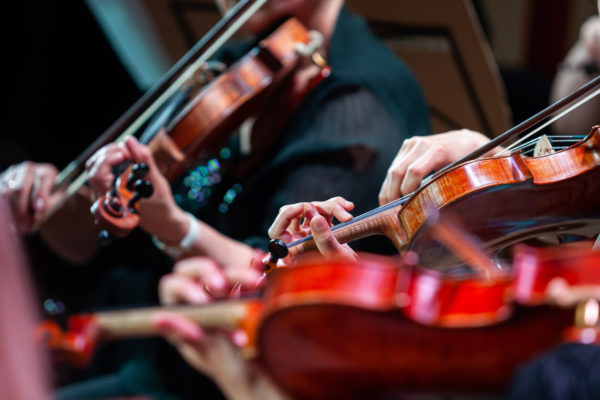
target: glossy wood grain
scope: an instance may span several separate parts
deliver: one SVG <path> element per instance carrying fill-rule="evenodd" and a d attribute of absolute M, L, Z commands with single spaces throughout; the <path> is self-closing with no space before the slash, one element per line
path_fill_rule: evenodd
<path fill-rule="evenodd" d="M 539 157 L 525 157 L 518 152 L 502 157 L 478 159 L 461 164 L 448 170 L 413 193 L 403 206 L 393 202 L 333 228 L 333 233 L 340 242 L 344 243 L 367 236 L 383 234 L 389 238 L 400 251 L 413 250 L 420 256 L 420 263 L 428 268 L 444 269 L 455 265 L 460 261 L 429 236 L 423 226 L 433 210 L 442 210 L 453 215 L 466 231 L 475 235 L 491 250 L 496 250 L 520 241 L 545 235 L 576 235 L 589 236 L 600 232 L 600 128 L 596 125 L 585 139 L 570 147 L 552 154 Z M 293 256 L 316 248 L 312 237 L 289 244 L 289 253 Z M 397 213 L 397 218 L 391 218 L 392 210 Z"/>

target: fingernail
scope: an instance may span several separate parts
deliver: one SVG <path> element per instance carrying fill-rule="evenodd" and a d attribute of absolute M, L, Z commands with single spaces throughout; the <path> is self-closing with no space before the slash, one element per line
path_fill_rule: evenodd
<path fill-rule="evenodd" d="M 38 212 L 44 209 L 46 204 L 46 202 L 43 198 L 39 198 L 35 200 L 34 204 L 34 208 L 36 212 Z"/>

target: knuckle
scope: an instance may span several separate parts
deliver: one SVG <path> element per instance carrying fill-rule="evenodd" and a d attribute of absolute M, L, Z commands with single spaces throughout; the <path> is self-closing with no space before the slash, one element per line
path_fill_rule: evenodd
<path fill-rule="evenodd" d="M 111 143 L 104 148 L 99 151 L 98 155 L 102 158 L 106 157 L 108 155 L 116 153 L 121 151 L 119 144 L 115 143 Z"/>
<path fill-rule="evenodd" d="M 97 187 L 105 185 L 103 183 L 104 180 L 95 173 L 94 173 L 90 175 L 88 179 L 91 186 L 93 187 Z"/>
<path fill-rule="evenodd" d="M 169 274 L 162 276 L 159 281 L 158 287 L 160 292 L 164 295 L 166 291 L 170 291 L 177 279 L 177 277 L 173 274 Z"/>
<path fill-rule="evenodd" d="M 148 160 L 152 158 L 152 154 L 149 148 L 150 147 L 148 147 L 144 145 L 140 145 L 139 149 L 139 153 L 141 157 L 145 160 Z"/>
<path fill-rule="evenodd" d="M 420 166 L 416 165 L 412 165 L 407 168 L 407 175 L 414 176 L 418 176 L 422 173 L 422 169 Z"/>
<path fill-rule="evenodd" d="M 388 175 L 390 179 L 396 178 L 400 178 L 402 175 L 400 168 L 396 167 L 395 168 L 388 170 Z"/>
<path fill-rule="evenodd" d="M 447 148 L 436 143 L 431 145 L 431 151 L 433 156 L 438 158 L 442 158 L 446 156 L 448 152 Z"/>
<path fill-rule="evenodd" d="M 409 147 L 415 143 L 416 137 L 413 136 L 413 137 L 408 138 L 404 140 L 401 146 L 401 149 Z"/>
<path fill-rule="evenodd" d="M 184 271 L 189 270 L 192 266 L 194 264 L 191 264 L 189 259 L 187 260 L 180 261 L 174 265 L 173 270 L 173 274 L 169 275 L 175 276 L 183 274 Z"/>
<path fill-rule="evenodd" d="M 16 171 L 18 171 L 18 173 L 25 173 L 31 169 L 34 168 L 34 163 L 30 161 L 23 161 L 17 166 Z"/>
<path fill-rule="evenodd" d="M 50 173 L 54 174 L 58 173 L 58 169 L 52 164 L 48 163 L 44 163 L 43 165 L 42 163 L 43 168 L 49 172 Z"/>

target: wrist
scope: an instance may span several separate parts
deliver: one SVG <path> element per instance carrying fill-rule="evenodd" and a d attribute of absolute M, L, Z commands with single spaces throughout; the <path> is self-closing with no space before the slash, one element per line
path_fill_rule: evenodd
<path fill-rule="evenodd" d="M 200 224 L 192 214 L 182 212 L 181 214 L 176 216 L 172 219 L 169 219 L 167 223 L 168 228 L 163 231 L 160 236 L 155 235 L 151 236 L 155 246 L 173 258 L 179 258 L 189 251 L 193 246 L 200 232 Z"/>
<path fill-rule="evenodd" d="M 155 232 L 153 236 L 167 245 L 178 245 L 189 231 L 191 222 L 190 221 L 189 214 L 179 208 L 174 210 L 165 218 L 160 231 Z"/>

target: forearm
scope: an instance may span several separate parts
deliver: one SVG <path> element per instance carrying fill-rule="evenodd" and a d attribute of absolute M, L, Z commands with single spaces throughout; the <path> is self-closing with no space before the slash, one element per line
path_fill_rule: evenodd
<path fill-rule="evenodd" d="M 209 257 L 221 265 L 249 265 L 251 259 L 255 254 L 255 250 L 242 242 L 233 239 L 219 232 L 208 224 L 194 218 L 196 225 L 197 223 L 198 232 L 191 246 L 182 257 L 200 256 Z M 168 245 L 178 245 L 190 230 L 190 217 L 181 209 L 177 206 L 169 214 L 165 221 L 164 228 L 159 233 L 154 233 L 158 240 Z"/>
<path fill-rule="evenodd" d="M 46 221 L 42 225 L 39 231 L 40 235 L 46 244 L 58 255 L 69 262 L 76 265 L 85 264 L 94 256 L 98 249 L 98 230 L 95 226 L 89 209 L 91 204 L 88 197 L 78 193 L 72 197 Z"/>
<path fill-rule="evenodd" d="M 228 399 L 233 400 L 286 400 L 291 398 L 261 369 L 256 367 L 251 370 L 247 370 L 243 377 L 233 380 L 227 377 L 227 379 L 218 377 L 213 378 Z"/>

